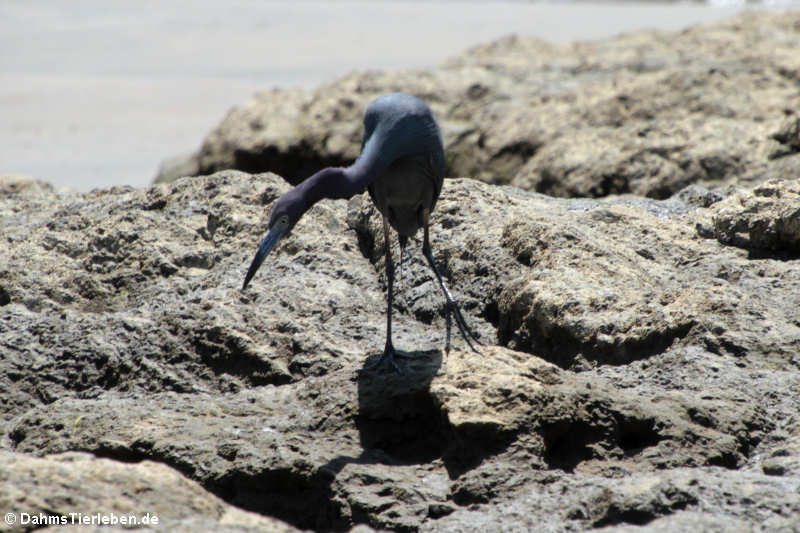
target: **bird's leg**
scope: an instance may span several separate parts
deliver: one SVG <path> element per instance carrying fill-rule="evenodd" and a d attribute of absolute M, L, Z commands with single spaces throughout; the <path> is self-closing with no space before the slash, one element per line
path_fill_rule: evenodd
<path fill-rule="evenodd" d="M 447 347 L 449 350 L 449 323 L 451 312 L 455 317 L 456 323 L 464 339 L 473 351 L 480 353 L 473 344 L 473 340 L 477 345 L 481 344 L 468 327 L 458 305 L 452 296 L 445 284 L 443 278 L 436 265 L 431 250 L 429 235 L 429 218 L 430 212 L 427 208 L 423 210 L 423 228 L 424 232 L 423 243 L 423 253 L 435 275 L 441 288 L 445 295 L 447 307 L 448 336 Z"/>
<path fill-rule="evenodd" d="M 386 343 L 384 351 L 380 358 L 376 361 L 366 366 L 364 370 L 373 370 L 387 360 L 398 373 L 403 373 L 401 369 L 394 359 L 395 355 L 402 357 L 402 354 L 396 352 L 393 346 L 391 338 L 392 315 L 393 293 L 394 269 L 390 245 L 390 235 L 388 222 L 386 216 L 383 216 L 384 245 L 387 280 L 387 310 Z"/>
<path fill-rule="evenodd" d="M 404 247 L 401 242 L 400 251 L 399 270 L 399 281 L 402 282 L 403 268 L 403 262 L 404 248 L 406 247 Z"/>

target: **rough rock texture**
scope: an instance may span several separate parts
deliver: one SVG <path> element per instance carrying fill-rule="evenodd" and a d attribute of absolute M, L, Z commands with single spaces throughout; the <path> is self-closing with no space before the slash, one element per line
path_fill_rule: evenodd
<path fill-rule="evenodd" d="M 206 139 L 192 162 L 203 174 L 232 167 L 249 172 L 273 171 L 296 183 L 323 166 L 347 164 L 358 155 L 362 134 L 361 117 L 368 102 L 383 92 L 402 91 L 416 94 L 430 103 L 443 127 L 450 176 L 470 176 L 491 183 L 512 183 L 522 188 L 552 195 L 597 197 L 624 192 L 663 199 L 693 183 L 709 185 L 758 183 L 778 174 L 790 179 L 800 173 L 800 53 L 800 13 L 745 13 L 728 21 L 677 32 L 640 32 L 600 41 L 557 46 L 534 39 L 511 37 L 474 48 L 434 70 L 399 73 L 383 72 L 354 73 L 314 91 L 278 90 L 262 93 L 232 111 Z M 176 173 L 165 170 L 159 180 L 167 180 Z"/>
<path fill-rule="evenodd" d="M 454 332 L 449 353 L 441 296 L 422 260 L 419 241 L 411 241 L 398 274 L 394 345 L 415 354 L 403 374 L 358 372 L 384 345 L 385 282 L 380 225 L 367 195 L 317 204 L 297 225 L 243 293 L 238 288 L 266 224 L 267 207 L 290 186 L 279 176 L 228 171 L 142 189 L 118 188 L 79 194 L 12 177 L 0 178 L 0 407 L 0 513 L 125 510 L 165 513 L 165 530 L 275 529 L 435 531 L 494 530 L 608 531 L 798 530 L 800 520 L 800 263 L 780 247 L 746 248 L 723 238 L 726 212 L 752 229 L 770 213 L 791 219 L 799 183 L 771 182 L 721 195 L 694 186 L 663 202 L 629 195 L 602 199 L 560 199 L 469 179 L 447 180 L 432 222 L 433 252 L 484 347 L 477 355 Z"/>
<path fill-rule="evenodd" d="M 18 518 L 14 525 L 4 521 L 2 531 L 27 531 L 52 526 L 73 526 L 78 530 L 90 530 L 92 525 L 99 531 L 109 531 L 93 515 L 99 514 L 117 522 L 113 529 L 126 530 L 123 520 L 158 531 L 262 531 L 289 532 L 297 530 L 279 521 L 243 511 L 224 502 L 168 466 L 150 461 L 128 464 L 73 452 L 41 458 L 0 450 L 0 498 L 5 516 L 10 512 Z"/>
<path fill-rule="evenodd" d="M 713 220 L 715 235 L 720 242 L 767 253 L 782 251 L 791 256 L 800 256 L 800 189 L 797 182 L 776 182 L 770 181 L 754 189 L 738 193 L 715 206 Z"/>

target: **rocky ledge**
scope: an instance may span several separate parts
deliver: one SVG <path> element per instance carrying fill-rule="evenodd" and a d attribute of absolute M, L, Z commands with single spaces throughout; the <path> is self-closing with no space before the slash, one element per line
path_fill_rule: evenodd
<path fill-rule="evenodd" d="M 157 531 L 391 530 L 396 531 L 796 531 L 800 526 L 800 160 L 794 111 L 800 98 L 800 55 L 786 50 L 800 39 L 799 16 L 751 15 L 678 34 L 645 33 L 569 48 L 581 62 L 542 42 L 509 39 L 475 49 L 452 66 L 491 56 L 491 62 L 461 70 L 464 80 L 444 94 L 404 88 L 431 97 L 447 128 L 452 172 L 433 217 L 432 249 L 483 348 L 470 352 L 455 332 L 450 339 L 440 294 L 423 261 L 419 242 L 411 242 L 396 281 L 395 346 L 415 355 L 402 373 L 361 371 L 384 347 L 385 285 L 380 224 L 367 196 L 319 203 L 305 216 L 243 293 L 242 278 L 264 229 L 269 205 L 291 186 L 280 175 L 229 170 L 157 184 L 146 190 L 121 187 L 81 194 L 9 175 L 0 180 L 0 511 L 18 519 L 1 530 L 61 529 L 61 524 L 30 524 L 30 517 L 70 517 L 70 513 L 158 516 Z M 685 147 L 658 155 L 662 163 L 690 170 L 676 181 L 619 179 L 629 184 L 599 198 L 558 198 L 554 194 L 600 196 L 559 177 L 546 196 L 519 176 L 537 176 L 558 142 L 584 150 L 592 139 L 542 127 L 542 144 L 518 145 L 512 124 L 527 128 L 586 115 L 593 87 L 613 86 L 631 82 L 630 114 L 614 131 L 623 136 L 637 120 Z M 358 128 L 361 100 L 396 88 L 390 74 L 351 75 L 332 87 L 371 82 L 369 91 L 353 90 L 350 107 L 287 106 L 287 92 L 257 99 L 276 111 L 275 120 L 247 130 L 262 135 L 283 123 L 300 128 L 324 108 L 332 113 L 326 146 L 340 145 L 341 153 L 317 151 L 304 135 L 263 145 L 253 154 L 274 154 L 279 166 L 305 168 L 352 157 L 350 139 L 335 128 Z M 483 100 L 483 118 L 468 116 L 496 133 L 452 136 L 459 87 L 472 88 L 472 97 Z M 721 174 L 690 173 L 706 148 L 697 139 L 717 135 L 726 125 L 747 135 L 730 144 L 716 136 Z M 691 119 L 644 116 L 647 85 L 694 111 Z M 620 173 L 633 164 L 620 137 L 607 135 L 601 158 L 586 161 L 586 175 L 606 174 L 608 158 L 617 158 Z M 714 82 L 728 87 L 730 99 L 750 99 L 752 123 L 736 108 L 726 116 L 705 91 Z M 503 95 L 524 72 L 553 73 L 535 86 L 522 76 L 532 106 L 517 106 Z M 682 54 L 683 41 L 716 42 L 718 57 Z M 665 72 L 649 50 L 670 51 L 676 63 Z M 750 70 L 761 80 L 757 96 L 739 84 Z M 501 147 L 520 146 L 527 159 L 510 165 L 516 154 Z M 694 94 L 682 83 L 666 84 L 665 79 L 695 79 Z M 769 92 L 782 95 L 783 107 L 764 102 Z M 75 532 L 116 527 L 69 524 Z M 509 51 L 529 49 L 528 64 Z M 735 63 L 732 41 L 747 52 Z M 232 154 L 248 151 L 246 135 Z M 414 77 L 420 85 L 440 74 Z"/>
<path fill-rule="evenodd" d="M 295 184 L 322 166 L 347 164 L 360 153 L 362 112 L 370 100 L 385 92 L 404 91 L 423 97 L 432 107 L 442 125 L 450 176 L 467 176 L 491 183 L 511 184 L 532 191 L 565 197 L 593 197 L 631 193 L 663 200 L 690 184 L 718 187 L 727 184 L 756 184 L 776 173 L 800 174 L 798 130 L 800 126 L 800 12 L 774 13 L 748 12 L 721 24 L 696 26 L 681 32 L 639 32 L 599 41 L 560 46 L 534 39 L 511 37 L 473 48 L 434 70 L 402 72 L 357 72 L 315 90 L 275 90 L 262 93 L 229 113 L 193 156 L 165 164 L 157 180 L 234 168 L 249 172 L 273 171 Z"/>

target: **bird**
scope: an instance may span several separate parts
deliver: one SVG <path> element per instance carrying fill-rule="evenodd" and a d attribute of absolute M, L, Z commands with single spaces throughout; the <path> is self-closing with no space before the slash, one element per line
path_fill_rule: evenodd
<path fill-rule="evenodd" d="M 392 340 L 392 320 L 394 267 L 390 245 L 390 225 L 397 233 L 401 248 L 422 228 L 423 234 L 422 252 L 445 297 L 449 347 L 449 328 L 451 314 L 455 317 L 460 333 L 472 350 L 478 352 L 473 343 L 481 345 L 467 325 L 459 307 L 446 285 L 433 257 L 430 242 L 430 216 L 440 195 L 445 176 L 445 158 L 441 131 L 430 107 L 418 97 L 402 93 L 392 93 L 377 97 L 366 108 L 363 121 L 364 131 L 360 154 L 353 164 L 347 167 L 327 167 L 317 172 L 280 197 L 271 208 L 267 231 L 248 269 L 242 288 L 243 292 L 265 259 L 283 237 L 290 232 L 304 213 L 320 200 L 350 198 L 366 189 L 382 217 L 387 288 L 386 341 L 383 355 L 364 369 L 371 370 L 387 362 L 399 373 L 403 373 L 394 357 L 411 357 L 395 349 Z"/>

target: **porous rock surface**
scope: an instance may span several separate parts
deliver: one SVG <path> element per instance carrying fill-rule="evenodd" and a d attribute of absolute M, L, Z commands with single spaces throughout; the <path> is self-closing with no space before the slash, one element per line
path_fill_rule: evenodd
<path fill-rule="evenodd" d="M 3 504 L 4 518 L 9 512 L 16 516 L 20 530 L 47 530 L 48 525 L 53 526 L 52 531 L 61 531 L 74 527 L 75 531 L 131 530 L 126 526 L 132 523 L 141 527 L 173 531 L 269 531 L 288 533 L 297 530 L 282 522 L 238 509 L 212 495 L 196 482 L 188 479 L 172 468 L 161 463 L 146 461 L 130 464 L 76 452 L 50 455 L 44 458 L 0 450 L 0 500 Z M 106 517 L 106 524 L 102 523 L 100 517 Z"/>
<path fill-rule="evenodd" d="M 420 96 L 431 105 L 443 128 L 449 175 L 473 177 L 491 183 L 511 183 L 525 189 L 563 197 L 599 197 L 611 194 L 629 193 L 663 199 L 693 183 L 714 186 L 732 183 L 757 183 L 778 172 L 800 173 L 800 11 L 788 12 L 746 12 L 725 22 L 698 26 L 679 32 L 638 32 L 593 42 L 555 45 L 531 38 L 510 37 L 474 48 L 430 71 L 353 73 L 315 90 L 294 89 L 265 91 L 231 112 L 206 138 L 194 157 L 161 169 L 160 182 L 185 174 L 187 167 L 205 174 L 232 167 L 250 172 L 272 171 L 296 183 L 323 166 L 348 164 L 358 155 L 361 141 L 361 118 L 368 101 L 385 92 L 402 91 Z"/>
<path fill-rule="evenodd" d="M 645 32 L 567 47 L 514 37 L 477 47 L 432 72 L 352 74 L 319 90 L 273 90 L 231 112 L 195 155 L 165 164 L 163 176 L 232 169 L 139 189 L 125 187 L 74 193 L 23 177 L 0 176 L 0 514 L 62 516 L 72 512 L 158 514 L 149 531 L 800 531 L 800 15 L 749 13 L 719 24 L 674 33 Z M 432 251 L 482 348 L 472 353 L 443 314 L 443 298 L 413 238 L 395 272 L 394 346 L 416 357 L 403 363 L 405 372 L 361 372 L 385 344 L 385 276 L 381 223 L 367 195 L 318 203 L 270 256 L 245 292 L 241 279 L 265 230 L 269 205 L 291 186 L 322 166 L 346 164 L 359 154 L 361 119 L 365 103 L 393 89 L 420 95 L 431 103 L 443 126 L 450 176 L 432 218 Z M 0 531 L 31 531 L 32 525 L 0 523 Z M 68 524 L 66 531 L 123 529 Z"/>
<path fill-rule="evenodd" d="M 750 249 L 756 252 L 770 253 L 783 252 L 791 257 L 800 255 L 800 188 L 797 181 L 787 182 L 770 182 L 762 184 L 751 191 L 737 193 L 714 206 L 713 226 L 716 236 L 721 242 Z"/>
<path fill-rule="evenodd" d="M 380 223 L 367 195 L 315 205 L 263 266 L 247 291 L 240 291 L 243 274 L 264 231 L 268 206 L 290 186 L 277 175 L 227 171 L 142 189 L 117 188 L 81 194 L 10 176 L 0 180 L 0 217 L 3 253 L 0 257 L 0 455 L 0 512 L 98 512 L 128 509 L 165 515 L 157 530 L 262 530 L 527 531 L 632 530 L 797 530 L 800 517 L 800 263 L 767 246 L 758 253 L 718 237 L 714 217 L 734 210 L 744 217 L 767 189 L 793 191 L 799 184 L 771 181 L 721 197 L 695 186 L 666 201 L 627 196 L 598 199 L 560 199 L 469 179 L 448 179 L 431 223 L 434 254 L 483 345 L 480 354 L 467 350 L 455 327 L 449 343 L 441 296 L 421 257 L 419 240 L 410 241 L 396 282 L 395 346 L 416 355 L 402 373 L 360 371 L 384 347 L 385 283 Z M 794 204 L 789 192 L 769 195 L 776 213 Z"/>

